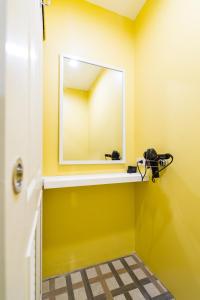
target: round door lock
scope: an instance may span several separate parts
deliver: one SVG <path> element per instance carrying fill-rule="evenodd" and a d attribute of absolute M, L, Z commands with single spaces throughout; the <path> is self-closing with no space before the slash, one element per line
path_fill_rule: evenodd
<path fill-rule="evenodd" d="M 20 193 L 22 189 L 23 179 L 24 172 L 23 163 L 20 157 L 16 162 L 13 170 L 13 189 L 14 193 L 18 194 Z"/>

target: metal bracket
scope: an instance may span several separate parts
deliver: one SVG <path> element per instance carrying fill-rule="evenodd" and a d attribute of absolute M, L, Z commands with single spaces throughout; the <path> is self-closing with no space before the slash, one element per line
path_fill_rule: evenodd
<path fill-rule="evenodd" d="M 46 6 L 50 6 L 51 4 L 51 0 L 41 0 L 41 5 Z"/>

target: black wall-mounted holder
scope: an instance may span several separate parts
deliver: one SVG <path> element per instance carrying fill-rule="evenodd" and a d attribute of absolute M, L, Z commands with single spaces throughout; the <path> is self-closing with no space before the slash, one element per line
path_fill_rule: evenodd
<path fill-rule="evenodd" d="M 145 163 L 145 172 L 146 173 L 142 174 L 138 165 L 138 169 L 141 175 L 143 182 L 143 180 L 146 175 L 147 169 L 149 169 L 150 168 L 152 172 L 152 181 L 155 182 L 155 179 L 160 177 L 160 172 L 167 168 L 173 161 L 173 157 L 170 153 L 162 154 L 157 154 L 156 150 L 152 148 L 149 148 L 151 149 L 147 149 L 144 153 Z"/>

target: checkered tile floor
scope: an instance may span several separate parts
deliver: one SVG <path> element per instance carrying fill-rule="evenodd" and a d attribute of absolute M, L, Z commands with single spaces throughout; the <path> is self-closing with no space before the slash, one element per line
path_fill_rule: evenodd
<path fill-rule="evenodd" d="M 54 300 L 89 300 L 93 299 L 100 300 L 108 300 L 112 299 L 117 300 L 124 300 L 128 299 L 141 300 L 151 299 L 158 300 L 170 300 L 174 299 L 170 293 L 161 283 L 144 265 L 137 255 L 133 253 L 133 255 L 121 258 L 101 264 L 90 267 L 57 277 L 51 278 L 43 282 L 43 299 Z"/>

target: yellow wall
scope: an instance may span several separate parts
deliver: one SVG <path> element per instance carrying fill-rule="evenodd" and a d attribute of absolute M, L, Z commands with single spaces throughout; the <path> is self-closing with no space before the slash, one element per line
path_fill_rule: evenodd
<path fill-rule="evenodd" d="M 97 62 L 101 64 L 112 65 L 125 70 L 126 74 L 126 107 L 127 161 L 129 163 L 134 161 L 134 141 L 132 137 L 134 136 L 134 121 L 133 117 L 134 109 L 134 49 L 133 24 L 131 20 L 120 16 L 100 8 L 82 0 L 53 0 L 51 6 L 45 10 L 47 39 L 44 45 L 44 66 L 45 70 L 44 87 L 45 96 L 44 103 L 44 152 L 43 150 L 44 164 L 43 173 L 46 175 L 59 175 L 73 173 L 121 171 L 124 170 L 125 165 L 95 165 L 63 166 L 58 164 L 58 138 L 59 122 L 58 118 L 59 112 L 59 55 L 63 53 L 76 56 Z"/>
<path fill-rule="evenodd" d="M 175 156 L 175 161 L 156 184 L 136 185 L 136 250 L 139 255 L 161 279 L 174 294 L 177 300 L 198 300 L 200 296 L 200 221 L 199 217 L 200 209 L 200 191 L 199 187 L 200 145 L 199 137 L 200 125 L 200 0 L 149 0 L 136 22 L 137 29 L 136 50 L 136 133 L 135 137 L 138 156 L 148 147 L 153 146 L 160 152 L 170 152 Z"/>
<path fill-rule="evenodd" d="M 125 255 L 133 252 L 134 248 L 134 190 L 132 184 L 116 185 L 98 186 L 52 190 L 45 191 L 44 196 L 43 209 L 44 213 L 43 226 L 43 276 L 46 277 L 63 273 L 96 263 L 101 262 Z"/>
<path fill-rule="evenodd" d="M 60 175 L 74 173 L 116 171 L 124 171 L 125 165 L 95 166 L 96 165 L 62 166 L 58 164 L 58 125 L 59 101 L 58 97 L 59 77 L 59 54 L 64 53 L 111 65 L 124 69 L 126 73 L 126 105 L 127 119 L 126 123 L 127 131 L 127 153 L 128 163 L 133 162 L 134 156 L 134 121 L 133 117 L 134 109 L 134 48 L 133 25 L 131 21 L 86 2 L 78 0 L 53 0 L 51 6 L 46 9 L 46 31 L 47 39 L 44 45 L 45 90 L 44 113 L 44 175 Z M 123 185 L 93 187 L 80 189 L 47 191 L 44 192 L 44 222 L 43 273 L 44 277 L 68 271 L 77 268 L 129 253 L 134 250 L 134 210 L 133 206 L 134 200 L 133 185 Z M 59 244 L 53 243 L 53 238 L 59 235 Z M 80 238 L 84 231 L 84 240 Z"/>
<path fill-rule="evenodd" d="M 136 69 L 134 63 L 133 23 L 126 19 L 82 1 L 54 0 L 51 7 L 46 10 L 47 38 L 45 45 L 45 95 L 44 118 L 44 175 L 55 175 L 86 172 L 123 170 L 124 166 L 58 166 L 58 55 L 63 52 L 114 65 L 126 69 L 127 115 L 127 149 L 128 161 L 133 161 L 134 157 L 140 156 L 146 148 L 154 146 L 159 152 L 170 152 L 175 156 L 175 161 L 156 184 L 150 182 L 136 185 L 135 215 L 136 219 L 136 250 L 141 257 L 168 287 L 178 300 L 199 299 L 200 283 L 199 269 L 200 263 L 200 224 L 199 220 L 200 204 L 199 178 L 198 173 L 200 145 L 198 138 L 199 134 L 200 98 L 200 20 L 199 16 L 200 0 L 149 0 L 136 21 Z M 44 277 L 64 272 L 131 252 L 134 248 L 134 190 L 132 185 L 123 185 L 103 186 L 44 191 Z M 136 94 L 134 94 L 134 69 L 136 73 Z M 137 146 L 134 154 L 134 141 Z M 136 102 L 134 107 L 134 95 L 136 95 Z M 136 125 L 136 130 L 134 135 L 134 121 Z"/>
<path fill-rule="evenodd" d="M 122 73 L 117 71 L 109 70 L 103 70 L 100 75 L 95 82 L 90 91 L 89 104 L 89 147 L 90 155 L 89 155 L 91 159 L 105 159 L 105 153 L 112 153 L 113 150 L 118 150 L 122 155 L 122 101 L 123 89 L 122 81 L 123 83 Z"/>
<path fill-rule="evenodd" d="M 88 128 L 89 124 L 88 103 L 89 99 L 88 98 L 88 92 L 82 90 L 67 88 L 65 88 L 63 95 L 63 156 L 64 160 L 89 160 L 89 132 Z"/>

